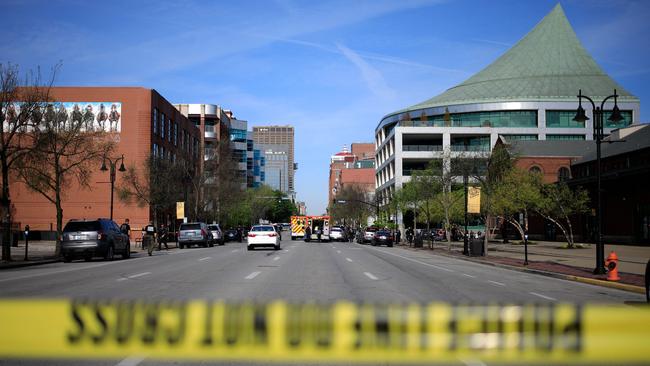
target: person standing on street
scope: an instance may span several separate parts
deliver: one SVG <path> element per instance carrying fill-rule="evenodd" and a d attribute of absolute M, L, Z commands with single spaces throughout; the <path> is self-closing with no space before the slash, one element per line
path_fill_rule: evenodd
<path fill-rule="evenodd" d="M 401 232 L 399 228 L 398 228 L 396 232 L 396 244 L 399 245 L 401 241 Z"/>
<path fill-rule="evenodd" d="M 151 256 L 155 246 L 156 236 L 156 229 L 151 220 L 149 224 L 143 227 L 143 247 L 147 247 L 148 255 Z"/>
<path fill-rule="evenodd" d="M 170 250 L 169 249 L 167 241 L 167 236 L 168 232 L 167 228 L 165 224 L 161 224 L 159 229 L 158 232 L 158 251 L 162 250 L 162 244 L 164 244 L 166 250 Z"/>
<path fill-rule="evenodd" d="M 120 230 L 123 234 L 127 235 L 127 239 L 129 244 L 130 244 L 130 230 L 131 232 L 130 222 L 128 218 L 127 217 L 122 225 L 120 225 Z"/>
<path fill-rule="evenodd" d="M 305 242 L 309 242 L 311 238 L 311 229 L 308 225 L 305 230 L 305 235 L 304 240 Z"/>

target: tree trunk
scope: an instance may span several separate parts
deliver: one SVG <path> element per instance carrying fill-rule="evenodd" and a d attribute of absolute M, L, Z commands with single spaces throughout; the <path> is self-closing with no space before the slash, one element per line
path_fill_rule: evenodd
<path fill-rule="evenodd" d="M 3 153 L 0 157 L 2 161 L 2 196 L 0 199 L 1 210 L 0 215 L 1 215 L 0 220 L 5 226 L 3 231 L 2 244 L 2 260 L 11 261 L 11 245 L 10 241 L 11 221 L 11 215 L 9 193 L 9 175 L 6 155 Z"/>
<path fill-rule="evenodd" d="M 61 253 L 61 238 L 63 226 L 63 210 L 61 202 L 61 194 L 60 175 L 58 171 L 58 165 L 56 166 L 57 172 L 55 178 L 55 197 L 56 219 L 56 235 L 55 256 L 59 256 Z"/>
<path fill-rule="evenodd" d="M 573 234 L 572 225 L 570 219 L 565 214 L 565 218 L 568 228 L 569 236 L 567 237 L 565 232 L 565 237 L 567 238 L 568 242 L 569 248 L 573 248 L 574 246 L 574 238 Z"/>

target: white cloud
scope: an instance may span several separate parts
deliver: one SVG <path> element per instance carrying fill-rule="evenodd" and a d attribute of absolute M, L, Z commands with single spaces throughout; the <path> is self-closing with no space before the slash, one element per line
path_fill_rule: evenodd
<path fill-rule="evenodd" d="M 337 47 L 345 57 L 357 67 L 361 74 L 369 90 L 374 94 L 384 99 L 393 99 L 397 93 L 389 87 L 382 75 L 379 71 L 368 63 L 360 56 L 352 50 L 337 42 Z"/>

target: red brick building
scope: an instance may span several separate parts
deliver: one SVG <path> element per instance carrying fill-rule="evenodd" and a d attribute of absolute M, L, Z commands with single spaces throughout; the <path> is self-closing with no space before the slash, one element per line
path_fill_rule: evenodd
<path fill-rule="evenodd" d="M 198 162 L 202 159 L 202 152 L 200 148 L 200 131 L 170 103 L 155 90 L 139 87 L 56 87 L 51 90 L 52 98 L 58 103 L 62 103 L 70 112 L 78 108 L 84 112 L 88 109 L 97 115 L 102 108 L 112 113 L 110 119 L 92 118 L 97 127 L 105 128 L 111 131 L 118 143 L 112 157 L 124 155 L 124 165 L 144 169 L 146 159 L 151 155 L 171 160 L 182 159 Z M 110 180 L 108 172 L 100 171 L 100 163 L 90 179 L 91 190 L 81 189 L 75 182 L 66 188 L 63 205 L 64 223 L 71 218 L 94 218 L 110 216 Z M 56 214 L 54 206 L 39 194 L 33 192 L 20 182 L 12 181 L 10 189 L 14 221 L 22 225 L 29 224 L 33 231 L 51 231 L 56 229 Z M 120 224 L 124 219 L 129 218 L 134 229 L 145 225 L 151 217 L 151 211 L 148 206 L 126 205 L 118 200 L 115 194 L 113 219 Z M 117 172 L 115 186 L 120 185 L 122 172 Z"/>
<path fill-rule="evenodd" d="M 373 194 L 375 189 L 375 167 L 374 162 L 375 148 L 373 143 L 352 143 L 350 152 L 345 145 L 343 150 L 337 153 L 331 157 L 329 177 L 329 202 L 343 189 L 345 185 L 360 185 L 369 194 Z"/>

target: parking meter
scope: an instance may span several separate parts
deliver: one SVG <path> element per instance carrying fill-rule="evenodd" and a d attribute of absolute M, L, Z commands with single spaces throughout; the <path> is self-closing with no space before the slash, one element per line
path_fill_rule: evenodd
<path fill-rule="evenodd" d="M 25 225 L 24 231 L 25 237 L 25 249 L 24 260 L 27 261 L 28 259 L 28 238 L 30 229 L 29 225 Z"/>

